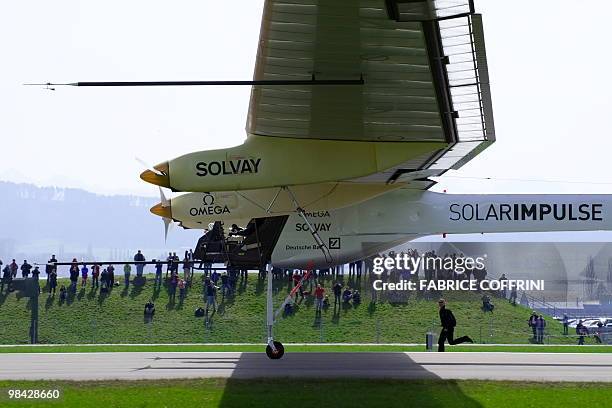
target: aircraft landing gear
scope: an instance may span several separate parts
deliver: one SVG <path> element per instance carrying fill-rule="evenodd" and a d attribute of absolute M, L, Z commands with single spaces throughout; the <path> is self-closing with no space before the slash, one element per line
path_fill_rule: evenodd
<path fill-rule="evenodd" d="M 279 359 L 283 357 L 284 353 L 284 347 L 281 343 L 277 341 L 273 341 L 272 343 L 274 347 L 273 348 L 270 344 L 266 346 L 266 355 L 271 359 Z"/>
<path fill-rule="evenodd" d="M 272 270 L 272 266 L 267 264 L 267 291 L 266 295 L 267 311 L 267 340 L 266 355 L 271 359 L 279 359 L 283 357 L 284 353 L 284 346 L 279 342 L 274 340 L 273 336 L 274 314 L 273 305 Z"/>

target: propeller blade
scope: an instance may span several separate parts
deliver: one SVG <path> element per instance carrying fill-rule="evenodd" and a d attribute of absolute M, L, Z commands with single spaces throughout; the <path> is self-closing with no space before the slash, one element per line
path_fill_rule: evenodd
<path fill-rule="evenodd" d="M 164 193 L 162 188 L 160 187 L 159 186 L 160 200 L 162 207 L 168 207 L 171 205 L 170 200 L 168 200 Z"/>
<path fill-rule="evenodd" d="M 166 243 L 167 241 L 168 233 L 170 229 L 173 224 L 172 220 L 168 218 L 164 217 L 163 219 L 164 225 L 164 237 Z"/>
<path fill-rule="evenodd" d="M 135 160 L 145 168 L 160 176 L 164 174 L 163 173 L 157 170 L 152 166 L 148 163 L 138 157 L 135 157 Z"/>

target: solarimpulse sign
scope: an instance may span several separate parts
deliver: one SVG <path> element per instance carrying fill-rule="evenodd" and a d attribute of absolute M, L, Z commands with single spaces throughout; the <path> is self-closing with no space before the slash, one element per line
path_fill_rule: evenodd
<path fill-rule="evenodd" d="M 449 219 L 452 221 L 545 221 L 549 220 L 564 221 L 603 221 L 602 212 L 603 208 L 603 204 L 599 203 L 507 203 L 467 204 L 451 203 L 449 206 Z"/>

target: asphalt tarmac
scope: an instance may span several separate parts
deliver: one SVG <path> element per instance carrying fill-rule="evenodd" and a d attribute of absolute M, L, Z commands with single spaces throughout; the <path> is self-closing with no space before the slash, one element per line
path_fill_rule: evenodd
<path fill-rule="evenodd" d="M 280 360 L 269 360 L 264 353 L 194 353 L 119 352 L 109 353 L 0 353 L 0 380 L 78 380 L 200 378 L 208 377 L 245 378 L 277 377 L 282 378 L 366 378 L 423 379 L 471 379 L 494 380 L 612 382 L 612 354 L 588 353 L 581 354 L 559 353 L 501 353 L 479 352 L 431 353 L 372 352 L 366 353 L 288 353 Z"/>

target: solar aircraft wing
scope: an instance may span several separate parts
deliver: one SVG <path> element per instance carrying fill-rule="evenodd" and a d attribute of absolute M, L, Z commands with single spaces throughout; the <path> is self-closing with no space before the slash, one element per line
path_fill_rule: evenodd
<path fill-rule="evenodd" d="M 475 13 L 471 0 L 404 1 L 400 0 L 267 0 L 264 7 L 254 80 L 365 80 L 361 86 L 317 86 L 299 85 L 277 86 L 255 85 L 252 89 L 246 129 L 249 135 L 275 137 L 365 141 L 391 141 L 400 143 L 441 142 L 447 146 L 384 171 L 354 180 L 367 183 L 405 181 L 417 188 L 427 188 L 433 184 L 427 177 L 440 175 L 449 169 L 459 168 L 493 142 L 495 138 L 486 56 L 481 15 Z"/>

